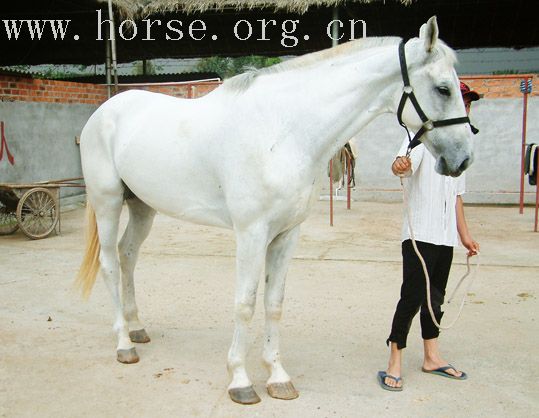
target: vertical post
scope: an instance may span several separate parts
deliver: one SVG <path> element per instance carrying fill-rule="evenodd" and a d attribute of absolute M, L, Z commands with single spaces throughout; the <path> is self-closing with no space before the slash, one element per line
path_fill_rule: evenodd
<path fill-rule="evenodd" d="M 338 40 L 339 28 L 338 23 L 336 22 L 339 18 L 338 8 L 334 5 L 333 12 L 333 21 L 331 30 L 332 36 L 332 46 L 336 46 L 338 44 Z"/>
<path fill-rule="evenodd" d="M 332 34 L 332 47 L 338 45 L 338 36 L 339 28 L 336 20 L 338 20 L 338 8 L 335 6 L 333 9 L 333 18 L 334 22 L 333 22 L 331 30 Z M 330 226 L 333 226 L 333 167 L 332 158 L 329 163 L 330 179 L 330 188 L 329 192 L 330 196 Z"/>
<path fill-rule="evenodd" d="M 346 158 L 347 174 L 347 209 L 350 210 L 351 208 L 351 186 L 350 184 L 352 179 L 351 178 L 351 160 L 350 156 L 347 152 L 346 154 Z"/>
<path fill-rule="evenodd" d="M 106 51 L 106 60 L 105 67 L 106 71 L 106 75 L 107 93 L 109 99 L 112 95 L 112 90 L 111 86 L 112 82 L 111 71 L 111 45 L 109 40 L 110 38 L 110 25 L 106 25 L 106 39 L 105 43 Z"/>
<path fill-rule="evenodd" d="M 329 163 L 329 180 L 330 184 L 329 185 L 330 205 L 330 226 L 333 226 L 333 159 L 331 159 Z"/>
<path fill-rule="evenodd" d="M 537 155 L 537 158 L 535 158 L 536 178 L 536 193 L 535 212 L 535 217 L 534 232 L 538 232 L 538 228 L 539 202 L 539 151 L 536 150 L 535 154 Z M 533 159 L 534 155 L 533 157 L 532 155 L 532 161 Z"/>
<path fill-rule="evenodd" d="M 116 46 L 115 27 L 114 20 L 114 16 L 112 8 L 112 4 L 111 0 L 108 0 L 108 13 L 111 24 L 109 25 L 112 29 L 110 38 L 111 46 L 112 66 L 114 81 L 114 94 L 116 94 L 118 90 L 118 80 L 117 63 Z"/>
<path fill-rule="evenodd" d="M 521 166 L 520 189 L 520 202 L 519 213 L 523 215 L 524 201 L 524 175 L 525 155 L 526 141 L 527 119 L 527 113 L 528 91 L 528 83 L 531 83 L 530 79 L 528 78 L 521 80 L 524 84 L 524 88 L 520 87 L 523 94 L 523 109 L 522 132 L 521 159 Z"/>

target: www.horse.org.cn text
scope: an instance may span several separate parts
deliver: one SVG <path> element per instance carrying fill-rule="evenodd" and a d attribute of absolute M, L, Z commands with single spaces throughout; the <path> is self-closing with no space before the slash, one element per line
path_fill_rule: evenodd
<path fill-rule="evenodd" d="M 229 29 L 224 31 L 222 27 L 218 28 L 220 35 L 211 32 L 211 28 L 201 19 L 185 20 L 172 19 L 167 21 L 147 18 L 137 22 L 130 19 L 122 20 L 116 24 L 115 36 L 127 41 L 135 39 L 146 41 L 153 41 L 159 38 L 172 41 L 191 40 L 197 41 L 208 40 L 219 41 L 219 36 L 242 41 L 269 41 L 280 38 L 280 43 L 283 47 L 292 48 L 298 45 L 302 41 L 309 41 L 309 33 L 301 33 L 301 24 L 299 19 L 288 19 L 280 21 L 276 19 L 259 19 L 252 21 L 240 19 L 231 24 Z M 80 40 L 79 34 L 69 35 L 68 31 L 71 20 L 53 19 L 3 19 L 3 23 L 7 40 L 14 41 L 21 39 L 40 40 L 45 37 L 60 41 L 67 40 Z M 366 36 L 366 24 L 364 20 L 354 19 L 343 21 L 335 19 L 325 24 L 325 32 L 330 40 L 342 42 Z M 103 17 L 101 11 L 97 9 L 96 34 L 96 40 L 101 41 L 107 38 L 108 26 L 112 29 L 112 21 Z M 335 25 L 339 31 L 331 31 Z"/>

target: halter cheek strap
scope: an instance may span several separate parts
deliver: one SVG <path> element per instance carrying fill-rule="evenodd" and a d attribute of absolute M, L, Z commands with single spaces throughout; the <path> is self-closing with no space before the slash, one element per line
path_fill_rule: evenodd
<path fill-rule="evenodd" d="M 411 151 L 411 150 L 421 143 L 420 139 L 426 131 L 430 131 L 438 127 L 443 127 L 458 124 L 466 123 L 471 124 L 468 116 L 464 117 L 447 119 L 435 121 L 430 120 L 426 115 L 419 104 L 412 87 L 410 83 L 405 54 L 405 45 L 403 40 L 399 45 L 399 59 L 403 84 L 403 92 L 399 104 L 397 112 L 398 123 L 406 130 L 409 141 L 407 152 L 408 157 Z M 402 119 L 402 114 L 406 103 L 409 98 L 415 110 L 423 123 L 423 124 L 413 138 L 412 138 L 408 128 Z"/>

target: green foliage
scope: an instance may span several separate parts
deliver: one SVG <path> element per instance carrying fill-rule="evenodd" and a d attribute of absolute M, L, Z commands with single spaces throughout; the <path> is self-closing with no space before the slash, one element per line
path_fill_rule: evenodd
<path fill-rule="evenodd" d="M 507 70 L 500 70 L 492 71 L 492 74 L 495 75 L 507 75 L 520 74 L 524 73 L 526 74 L 531 73 L 535 73 L 539 72 L 539 70 L 525 71 L 514 69 L 509 69 Z"/>
<path fill-rule="evenodd" d="M 201 72 L 213 72 L 218 74 L 223 79 L 232 77 L 245 71 L 250 68 L 264 68 L 281 62 L 281 59 L 277 57 L 251 56 L 246 56 L 237 58 L 223 57 L 211 57 L 202 59 L 197 66 L 197 70 Z"/>
<path fill-rule="evenodd" d="M 134 75 L 150 75 L 157 74 L 157 72 L 162 70 L 162 67 L 160 66 L 155 65 L 152 61 L 146 61 L 145 69 L 144 66 L 144 61 L 137 61 L 134 66 L 132 73 Z"/>

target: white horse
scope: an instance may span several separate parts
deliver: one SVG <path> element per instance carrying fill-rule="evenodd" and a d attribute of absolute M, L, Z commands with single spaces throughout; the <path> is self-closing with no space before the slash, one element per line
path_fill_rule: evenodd
<path fill-rule="evenodd" d="M 299 225 L 305 220 L 314 201 L 318 199 L 320 181 L 324 180 L 328 161 L 345 143 L 378 115 L 388 112 L 396 112 L 403 88 L 398 52 L 400 38 L 368 38 L 343 44 L 334 48 L 310 54 L 267 68 L 236 76 L 203 98 L 186 100 L 142 91 L 128 91 L 111 98 L 91 116 L 81 135 L 82 166 L 87 188 L 89 231 L 86 253 L 78 279 L 85 295 L 90 293 L 99 267 L 112 297 L 115 309 L 114 329 L 118 335 L 117 360 L 125 364 L 139 361 L 134 344 L 150 341 L 138 317 L 133 280 L 133 273 L 140 246 L 148 234 L 156 211 L 196 223 L 234 229 L 237 242 L 235 310 L 235 327 L 227 364 L 231 379 L 229 391 L 231 399 L 242 404 L 259 402 L 245 368 L 248 325 L 253 315 L 259 279 L 265 274 L 265 331 L 263 359 L 269 371 L 268 392 L 273 398 L 290 399 L 299 396 L 281 362 L 278 325 L 281 317 L 286 272 L 299 236 Z M 411 84 L 423 109 L 433 120 L 466 115 L 454 68 L 455 56 L 451 49 L 438 39 L 438 27 L 434 16 L 421 29 L 419 38 L 410 39 L 405 46 Z M 438 160 L 438 172 L 458 176 L 472 160 L 470 127 L 463 123 L 426 132 L 422 140 L 428 149 Z M 408 102 L 401 117 L 411 129 L 417 130 L 423 125 L 413 108 Z M 119 217 L 125 200 L 129 209 L 129 223 L 118 244 Z"/>

